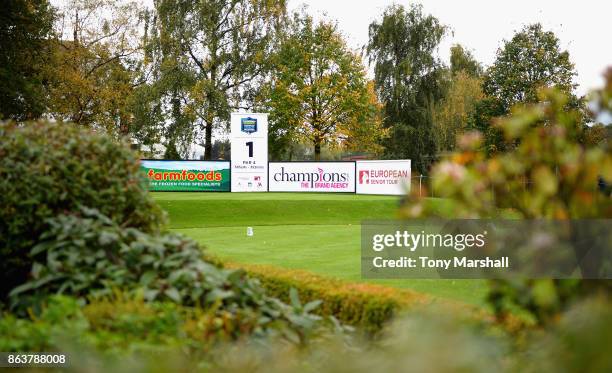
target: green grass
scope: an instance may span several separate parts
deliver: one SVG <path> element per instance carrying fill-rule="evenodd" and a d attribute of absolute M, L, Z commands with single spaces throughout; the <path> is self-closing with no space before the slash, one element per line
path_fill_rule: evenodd
<path fill-rule="evenodd" d="M 170 214 L 172 228 L 188 228 L 267 225 L 296 225 L 359 224 L 362 219 L 393 218 L 398 205 L 397 198 L 381 196 L 365 197 L 349 194 L 338 195 L 320 194 L 268 193 L 174 193 L 154 193 L 156 201 Z"/>
<path fill-rule="evenodd" d="M 172 229 L 195 239 L 204 245 L 213 253 L 221 258 L 237 262 L 274 265 L 287 268 L 302 269 L 351 281 L 362 281 L 360 277 L 360 222 L 365 219 L 391 219 L 396 217 L 399 201 L 397 197 L 344 194 L 287 193 L 169 193 L 153 193 L 155 199 L 169 214 Z M 366 280 L 369 282 L 407 288 L 437 296 L 454 299 L 477 305 L 484 305 L 485 283 L 480 280 L 407 280 Z M 246 226 L 254 227 L 254 237 L 246 236 Z"/>

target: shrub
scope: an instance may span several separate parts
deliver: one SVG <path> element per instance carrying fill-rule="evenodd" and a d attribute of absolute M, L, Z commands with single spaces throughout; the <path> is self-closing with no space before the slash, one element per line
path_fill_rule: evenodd
<path fill-rule="evenodd" d="M 30 280 L 12 290 L 9 296 L 12 308 L 22 312 L 27 308 L 37 309 L 50 294 L 68 294 L 82 299 L 108 297 L 118 289 L 133 295 L 141 294 L 146 301 L 174 302 L 179 305 L 200 307 L 210 313 L 210 322 L 217 325 L 228 338 L 237 338 L 244 334 L 266 334 L 269 328 L 279 330 L 292 341 L 302 343 L 318 323 L 319 317 L 310 313 L 320 302 L 312 302 L 303 306 L 295 295 L 288 305 L 268 296 L 256 281 L 246 276 L 244 271 L 219 268 L 203 259 L 202 251 L 196 242 L 176 234 L 169 233 L 154 235 L 142 232 L 134 228 L 124 228 L 94 209 L 83 208 L 79 214 L 63 215 L 48 220 L 49 229 L 40 237 L 40 243 L 33 247 L 31 254 L 36 259 L 33 265 Z"/>
<path fill-rule="evenodd" d="M 63 345 L 68 341 L 80 351 L 91 349 L 112 354 L 127 353 L 148 348 L 157 349 L 165 347 L 182 346 L 186 348 L 202 349 L 229 336 L 223 332 L 224 323 L 208 322 L 211 315 L 198 308 L 183 307 L 172 302 L 145 302 L 143 298 L 121 293 L 116 293 L 108 297 L 92 299 L 88 304 L 74 297 L 54 295 L 47 298 L 43 307 L 37 316 L 18 318 L 11 314 L 6 314 L 0 321 L 0 348 L 4 351 L 39 351 L 60 350 L 68 346 Z"/>
<path fill-rule="evenodd" d="M 5 313 L 0 318 L 0 349 L 3 351 L 17 352 L 22 351 L 45 351 L 52 350 L 53 342 L 58 336 L 59 332 L 81 331 L 86 324 L 83 323 L 83 316 L 79 313 L 80 305 L 75 299 L 62 298 L 51 298 L 51 307 L 40 314 L 40 317 L 34 318 L 18 318 L 13 314 Z"/>
<path fill-rule="evenodd" d="M 6 122 L 0 124 L 0 197 L 2 201 L 0 205 L 0 300 L 14 287 L 24 282 L 31 266 L 31 259 L 28 255 L 31 248 L 47 228 L 47 218 L 77 210 L 80 205 L 97 209 L 116 223 L 126 227 L 134 227 L 146 232 L 158 231 L 163 225 L 164 220 L 162 212 L 147 194 L 139 168 L 137 154 L 131 151 L 128 145 L 109 137 L 72 125 L 46 123 L 42 122 L 20 124 Z"/>

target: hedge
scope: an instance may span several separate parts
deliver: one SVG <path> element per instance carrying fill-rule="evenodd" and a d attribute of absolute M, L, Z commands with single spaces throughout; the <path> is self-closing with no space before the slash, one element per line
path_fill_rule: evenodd
<path fill-rule="evenodd" d="M 342 323 L 355 326 L 370 334 L 380 331 L 385 325 L 389 321 L 399 313 L 433 305 L 439 306 L 456 311 L 470 320 L 477 321 L 493 322 L 492 316 L 484 310 L 457 302 L 441 299 L 425 294 L 406 289 L 401 289 L 365 283 L 352 283 L 337 279 L 317 275 L 303 270 L 285 269 L 267 265 L 258 265 L 228 262 L 222 262 L 226 268 L 241 268 L 251 277 L 258 279 L 269 295 L 287 301 L 291 287 L 297 289 L 302 303 L 320 299 L 322 303 L 315 312 L 322 316 L 333 316 Z"/>
<path fill-rule="evenodd" d="M 392 319 L 399 314 L 413 311 L 418 312 L 428 307 L 430 311 L 443 310 L 469 323 L 476 323 L 499 327 L 507 332 L 515 333 L 530 325 L 514 315 L 509 315 L 503 319 L 497 319 L 489 310 L 448 299 L 444 299 L 411 290 L 371 284 L 350 282 L 331 277 L 320 276 L 307 271 L 281 268 L 268 265 L 227 262 L 215 257 L 208 259 L 223 267 L 244 270 L 250 277 L 258 279 L 268 295 L 287 301 L 292 287 L 296 289 L 303 303 L 319 299 L 323 302 L 313 313 L 323 316 L 333 316 L 342 323 L 357 327 L 369 334 L 376 334 Z"/>

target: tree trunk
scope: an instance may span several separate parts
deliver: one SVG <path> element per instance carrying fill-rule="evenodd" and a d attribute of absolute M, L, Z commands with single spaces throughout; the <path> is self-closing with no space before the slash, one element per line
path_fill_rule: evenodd
<path fill-rule="evenodd" d="M 205 125 L 205 146 L 204 159 L 207 160 L 212 160 L 212 121 L 207 121 Z"/>
<path fill-rule="evenodd" d="M 321 145 L 320 141 L 316 141 L 315 144 L 314 148 L 315 158 L 316 161 L 319 161 L 321 157 Z"/>

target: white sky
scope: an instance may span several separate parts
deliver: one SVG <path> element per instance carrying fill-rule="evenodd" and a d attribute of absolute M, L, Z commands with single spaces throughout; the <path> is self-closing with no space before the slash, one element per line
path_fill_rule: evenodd
<path fill-rule="evenodd" d="M 324 17 L 328 19 L 335 20 L 352 48 L 361 48 L 368 41 L 368 25 L 382 14 L 384 8 L 394 3 L 401 4 L 407 7 L 412 3 L 422 3 L 425 13 L 434 15 L 444 24 L 451 28 L 451 32 L 440 45 L 439 55 L 448 64 L 450 46 L 455 43 L 459 43 L 470 49 L 478 60 L 488 66 L 494 61 L 496 52 L 504 39 L 509 40 L 516 31 L 526 24 L 540 22 L 546 30 L 552 30 L 560 40 L 561 48 L 568 50 L 578 74 L 575 80 L 578 85 L 578 93 L 583 94 L 594 88 L 602 87 L 603 81 L 602 74 L 607 66 L 612 66 L 612 35 L 609 30 L 612 14 L 612 0 L 584 0 L 578 1 L 552 0 L 423 0 L 414 2 L 405 0 L 363 0 L 359 1 L 341 0 L 289 0 L 291 9 L 298 9 L 301 3 L 307 5 L 309 13 L 320 19 Z"/>

